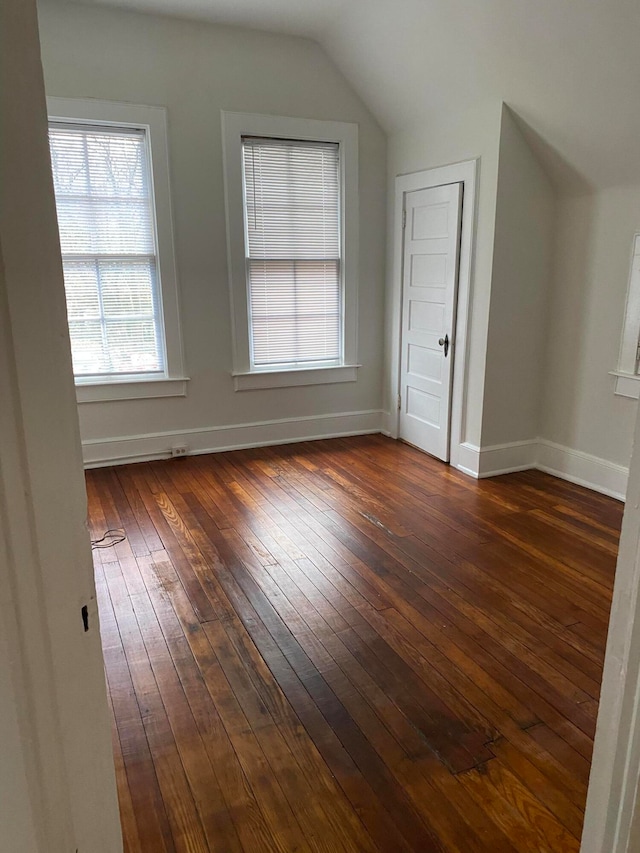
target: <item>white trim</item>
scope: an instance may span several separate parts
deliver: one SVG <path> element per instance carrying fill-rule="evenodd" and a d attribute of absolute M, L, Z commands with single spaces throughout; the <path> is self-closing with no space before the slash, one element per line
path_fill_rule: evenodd
<path fill-rule="evenodd" d="M 166 373 L 163 379 L 184 378 L 185 372 L 180 323 L 179 299 L 174 244 L 169 165 L 167 119 L 166 110 L 162 107 L 89 99 L 47 97 L 47 105 L 50 121 L 58 121 L 134 127 L 144 129 L 147 134 L 152 180 L 151 185 L 156 228 L 157 263 L 160 286 L 160 300 L 161 322 L 164 340 Z M 103 399 L 129 399 L 129 397 L 106 397 Z"/>
<path fill-rule="evenodd" d="M 171 457 L 171 446 L 186 445 L 190 454 L 204 454 L 246 448 L 292 443 L 303 441 L 354 435 L 380 433 L 382 414 L 380 410 L 361 411 L 263 421 L 252 423 L 145 434 L 104 439 L 93 439 L 83 442 L 84 465 L 89 468 Z"/>
<path fill-rule="evenodd" d="M 468 442 L 463 442 L 459 445 L 458 452 L 458 461 L 455 467 L 462 472 L 477 479 L 479 477 L 480 463 L 480 454 L 481 452 L 479 447 Z"/>
<path fill-rule="evenodd" d="M 390 393 L 392 401 L 396 401 L 399 389 L 401 323 L 403 242 L 402 213 L 405 193 L 452 183 L 463 183 L 463 202 L 457 302 L 457 313 L 455 338 L 456 346 L 452 395 L 450 453 L 450 465 L 477 477 L 477 461 L 469 451 L 471 446 L 465 446 L 468 346 L 467 334 L 472 286 L 472 271 L 474 248 L 474 231 L 478 159 L 462 162 L 396 177 L 395 189 L 394 240 L 394 255 L 391 302 L 391 333 L 390 354 L 391 374 Z M 390 418 L 389 430 L 392 437 L 397 438 L 399 433 L 399 412 Z"/>
<path fill-rule="evenodd" d="M 611 611 L 600 702 L 580 853 L 628 853 L 637 849 L 640 814 L 637 792 L 640 769 L 640 614 L 638 597 L 640 580 L 640 417 L 636 422 L 634 449 L 631 457 L 628 491 L 622 528 Z"/>
<path fill-rule="evenodd" d="M 624 502 L 627 486 L 628 470 L 625 466 L 543 439 L 539 438 L 483 447 L 479 447 L 467 442 L 461 443 L 458 469 L 474 478 L 487 478 L 525 470 L 539 470 L 620 500 Z"/>
<path fill-rule="evenodd" d="M 481 479 L 530 469 L 536 467 L 538 444 L 537 440 L 533 439 L 484 447 L 480 448 L 478 475 Z"/>
<path fill-rule="evenodd" d="M 381 414 L 381 433 L 386 436 L 394 439 L 398 437 L 393 435 L 393 426 L 396 421 L 396 417 L 395 412 L 383 411 Z"/>
<path fill-rule="evenodd" d="M 242 189 L 242 135 L 250 135 L 330 142 L 336 142 L 340 144 L 342 253 L 341 264 L 343 280 L 343 329 L 342 356 L 345 365 L 357 364 L 357 341 L 359 230 L 358 148 L 358 125 L 350 123 L 278 116 L 221 111 L 226 220 L 227 224 L 227 244 L 232 321 L 233 357 L 233 374 L 242 375 L 251 373 L 244 233 L 244 219 Z"/>
<path fill-rule="evenodd" d="M 12 98 L 3 98 L 0 110 L 3 152 L 0 163 L 3 208 L 0 217 L 0 448 L 0 613 L 2 737 L 13 742 L 2 748 L 2 790 L 13 784 L 16 793 L 2 800 L 0 848 L 33 852 L 82 850 L 94 853 L 123 853 L 105 681 L 88 530 L 86 492 L 81 468 L 80 439 L 73 384 L 58 231 L 46 131 L 46 115 L 35 3 L 9 1 L 0 39 L 4 59 L 15 75 Z M 80 614 L 87 606 L 89 620 L 86 631 Z"/>
<path fill-rule="evenodd" d="M 357 378 L 357 369 L 362 365 L 340 365 L 336 366 L 311 368 L 294 368 L 285 370 L 239 373 L 233 373 L 235 391 L 287 387 L 291 387 L 348 382 L 355 382 Z"/>
<path fill-rule="evenodd" d="M 615 385 L 614 392 L 616 395 L 636 399 L 640 399 L 640 375 L 627 373 L 620 370 L 617 370 L 608 372 L 615 377 Z"/>
<path fill-rule="evenodd" d="M 101 383 L 76 383 L 76 399 L 79 404 L 108 401 L 186 396 L 188 377 L 166 379 L 165 377 L 128 380 L 113 380 Z"/>
<path fill-rule="evenodd" d="M 616 375 L 629 376 L 635 375 L 638 361 L 637 355 L 640 331 L 640 233 L 636 233 L 633 239 L 630 260 L 630 268 L 627 291 L 623 329 L 620 346 L 618 363 Z M 638 396 L 637 395 L 623 395 L 625 396 Z"/>
<path fill-rule="evenodd" d="M 628 468 L 601 458 L 539 438 L 535 468 L 542 471 L 624 501 L 627 489 Z"/>
<path fill-rule="evenodd" d="M 173 446 L 186 444 L 189 454 L 200 454 L 362 434 L 382 433 L 390 437 L 390 424 L 395 424 L 395 413 L 378 410 L 360 411 L 262 421 L 258 422 L 151 433 L 100 439 L 91 439 L 83 442 L 83 456 L 85 467 L 100 467 L 169 457 Z M 557 477 L 624 501 L 627 485 L 628 469 L 621 465 L 542 439 L 536 439 L 495 445 L 482 448 L 467 442 L 460 444 L 457 469 L 473 478 L 482 479 L 524 470 L 540 470 Z"/>
<path fill-rule="evenodd" d="M 33 822 L 33 838 L 40 853 L 49 848 L 48 840 L 63 839 L 69 850 L 73 840 L 71 793 L 67 777 L 68 745 L 61 730 L 51 632 L 49 626 L 51 617 L 44 594 L 43 573 L 60 567 L 56 560 L 59 550 L 51 556 L 36 524 L 35 512 L 42 514 L 45 496 L 35 488 L 29 465 L 35 442 L 25 430 L 23 419 L 30 417 L 23 404 L 24 394 L 34 389 L 37 400 L 43 397 L 33 378 L 33 370 L 26 373 L 31 385 L 18 388 L 18 360 L 26 355 L 16 350 L 15 335 L 24 330 L 24 323 L 12 321 L 9 299 L 22 282 L 18 274 L 9 282 L 5 276 L 0 245 L 0 439 L 3 455 L 0 471 L 0 567 L 2 582 L 0 593 L 0 650 L 3 667 L 3 688 L 6 692 L 7 708 L 14 702 L 16 733 L 16 768 L 21 767 L 12 781 L 25 797 L 24 812 Z M 55 415 L 49 447 L 59 449 L 58 434 L 69 423 L 68 412 L 63 406 Z M 84 550 L 76 531 L 74 545 L 67 550 L 76 558 Z M 50 282 L 55 288 L 62 288 L 62 280 L 56 280 L 56 270 L 52 267 Z M 69 488 L 75 491 L 77 470 L 72 468 Z M 74 520 L 69 517 L 67 534 L 73 539 Z M 64 387 L 63 376 L 53 375 L 56 387 Z"/>

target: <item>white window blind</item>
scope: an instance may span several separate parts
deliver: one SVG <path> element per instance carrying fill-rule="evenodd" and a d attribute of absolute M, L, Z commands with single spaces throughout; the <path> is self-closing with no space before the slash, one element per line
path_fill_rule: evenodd
<path fill-rule="evenodd" d="M 155 224 L 146 133 L 141 129 L 51 122 L 50 127 L 50 148 L 61 245 L 74 372 L 77 377 L 115 378 L 119 376 L 164 373 L 165 365 L 156 252 Z"/>
<path fill-rule="evenodd" d="M 243 136 L 242 142 L 251 364 L 257 367 L 341 362 L 342 354 L 342 311 L 339 146 L 335 143 L 297 141 Z"/>

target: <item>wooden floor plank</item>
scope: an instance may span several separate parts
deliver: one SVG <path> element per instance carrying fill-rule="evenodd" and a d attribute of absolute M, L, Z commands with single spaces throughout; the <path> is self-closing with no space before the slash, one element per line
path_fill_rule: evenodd
<path fill-rule="evenodd" d="M 261 786 L 257 784 L 255 794 L 245 772 L 246 765 L 241 747 L 237 753 L 234 747 L 234 729 L 231 725 L 229 734 L 218 710 L 217 701 L 224 702 L 228 692 L 227 686 L 221 691 L 215 691 L 216 676 L 221 677 L 215 656 L 203 628 L 197 619 L 187 596 L 173 567 L 167 559 L 158 559 L 153 567 L 148 567 L 145 577 L 150 590 L 160 587 L 165 595 L 154 595 L 156 612 L 203 741 L 228 809 L 244 848 L 259 851 L 273 851 L 285 849 L 277 827 L 261 808 L 261 803 L 267 808 L 267 800 Z"/>
<path fill-rule="evenodd" d="M 126 853 L 205 851 L 303 853 L 519 853 L 526 850 L 565 853 L 579 849 L 621 515 L 618 502 L 538 472 L 525 472 L 477 482 L 410 447 L 379 436 L 363 436 L 94 470 L 86 473 L 91 538 L 116 527 L 125 529 L 126 541 L 95 553 L 96 579 Z"/>
<path fill-rule="evenodd" d="M 100 560 L 95 559 L 96 586 L 100 615 L 101 636 L 106 669 L 109 703 L 113 713 L 113 738 L 117 745 L 114 754 L 124 844 L 128 853 L 141 853 L 146 849 L 165 851 L 175 850 L 167 817 L 153 762 L 144 730 L 142 719 L 121 642 Z"/>
<path fill-rule="evenodd" d="M 208 527 L 208 537 L 205 529 L 200 522 L 207 524 L 200 513 L 198 517 L 191 515 L 186 503 L 177 496 L 173 496 L 175 503 L 180 506 L 184 516 L 190 520 L 192 536 L 197 540 L 203 553 L 218 567 L 218 578 L 213 582 L 220 585 L 216 593 L 219 609 L 220 617 L 226 620 L 232 618 L 233 606 L 244 625 L 248 619 L 253 631 L 253 635 L 256 639 L 256 621 L 262 622 L 259 610 L 255 610 L 234 576 L 233 567 L 240 571 L 240 564 L 217 528 Z M 384 812 L 361 809 L 360 814 L 370 815 L 380 832 L 382 828 L 380 824 L 381 819 L 389 824 L 391 818 L 384 819 Z M 404 849 L 394 831 L 387 847 L 386 832 L 381 835 L 385 845 L 381 849 Z M 300 678 L 305 677 L 293 665 L 289 656 L 292 652 L 290 645 L 285 643 L 285 648 L 277 649 Z M 278 636 L 286 638 L 290 635 L 286 632 L 267 639 L 268 645 L 273 639 L 278 647 Z M 269 632 L 266 625 L 259 634 L 262 643 Z M 216 542 L 226 557 L 224 563 L 215 546 Z M 272 660 L 271 655 L 264 652 L 268 660 Z M 267 617 L 271 615 L 267 609 Z"/>

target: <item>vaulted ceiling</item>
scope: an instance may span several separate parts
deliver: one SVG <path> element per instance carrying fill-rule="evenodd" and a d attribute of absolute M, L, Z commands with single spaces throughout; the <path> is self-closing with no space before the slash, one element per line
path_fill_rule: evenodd
<path fill-rule="evenodd" d="M 597 187 L 640 182 L 640 0 L 83 0 L 87 3 L 100 3 L 310 37 L 321 43 L 389 133 L 438 120 L 440 115 L 498 100 L 507 102 L 519 118 L 523 130 L 556 179 L 570 188 L 587 184 Z"/>

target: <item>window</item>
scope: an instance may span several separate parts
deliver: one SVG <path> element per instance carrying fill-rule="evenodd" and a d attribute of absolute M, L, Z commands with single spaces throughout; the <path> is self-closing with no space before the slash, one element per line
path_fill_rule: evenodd
<path fill-rule="evenodd" d="M 251 366 L 306 365 L 316 362 L 339 363 L 341 355 L 340 193 L 339 144 L 243 137 L 243 178 L 249 302 Z"/>
<path fill-rule="evenodd" d="M 151 146 L 164 129 L 164 111 L 154 108 L 102 103 L 54 100 L 50 105 L 49 138 L 63 265 L 74 373 L 80 401 L 142 396 L 165 396 L 184 393 L 170 222 L 156 220 L 155 190 L 158 183 L 166 184 L 165 199 L 168 195 L 168 178 L 161 162 L 152 170 Z M 161 237 L 170 244 L 160 254 Z"/>
<path fill-rule="evenodd" d="M 357 294 L 357 127 L 336 123 L 223 113 L 225 168 L 235 338 L 234 375 L 236 390 L 355 380 L 355 315 Z"/>
<path fill-rule="evenodd" d="M 133 374 L 164 374 L 165 365 L 162 325 L 159 308 L 154 218 L 151 200 L 148 151 L 145 130 L 103 127 L 96 125 L 68 125 L 52 121 L 49 132 L 52 165 L 63 265 L 74 372 L 75 378 L 127 376 Z"/>
<path fill-rule="evenodd" d="M 617 371 L 612 372 L 615 377 L 615 393 L 621 396 L 631 397 L 637 399 L 640 395 L 640 234 L 635 234 L 633 244 L 624 324 Z"/>

